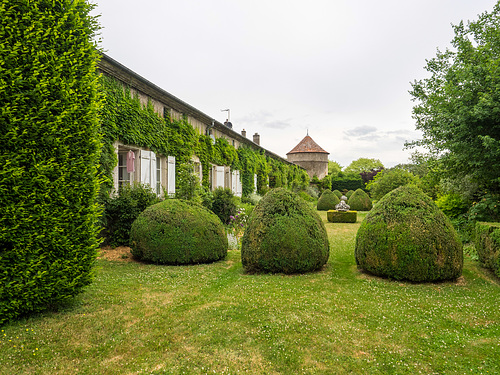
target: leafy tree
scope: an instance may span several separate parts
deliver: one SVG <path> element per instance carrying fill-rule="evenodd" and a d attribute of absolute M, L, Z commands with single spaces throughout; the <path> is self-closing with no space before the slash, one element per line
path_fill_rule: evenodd
<path fill-rule="evenodd" d="M 410 93 L 416 103 L 413 109 L 413 115 L 416 121 L 416 126 L 423 134 L 422 139 L 407 144 L 408 147 L 425 146 L 433 155 L 439 155 L 444 171 L 451 175 L 469 175 L 477 182 L 492 191 L 500 192 L 500 11 L 500 3 L 497 3 L 492 12 L 480 15 L 477 21 L 459 24 L 453 27 L 455 35 L 451 43 L 453 48 L 443 52 L 438 51 L 436 56 L 427 62 L 425 69 L 430 73 L 430 77 L 414 82 Z"/>
<path fill-rule="evenodd" d="M 377 169 L 383 169 L 384 167 L 381 161 L 377 159 L 360 158 L 356 160 L 351 162 L 344 170 L 345 173 L 354 173 L 359 174 L 365 172 L 371 171 Z"/>
<path fill-rule="evenodd" d="M 405 170 L 401 169 L 387 169 L 380 172 L 375 176 L 374 180 L 370 181 L 367 187 L 371 194 L 371 199 L 377 200 L 381 198 L 386 194 L 391 191 L 401 186 L 413 184 L 414 185 L 418 184 L 419 180 L 416 176 Z"/>
<path fill-rule="evenodd" d="M 78 293 L 92 281 L 92 271 L 98 248 L 98 210 L 95 202 L 99 187 L 96 171 L 100 152 L 98 111 L 100 104 L 96 67 L 98 52 L 93 39 L 98 24 L 89 14 L 93 6 L 82 0 L 52 0 L 24 1 L 0 0 L 0 187 L 0 324 L 26 313 L 37 311 L 65 300 Z"/>
<path fill-rule="evenodd" d="M 337 175 L 341 172 L 342 168 L 342 167 L 338 162 L 330 160 L 328 160 L 328 175 L 332 175 L 336 176 Z"/>
<path fill-rule="evenodd" d="M 362 179 L 365 184 L 369 183 L 369 181 L 373 180 L 376 175 L 384 169 L 382 168 L 376 168 L 378 169 L 373 169 L 369 171 L 365 171 L 360 173 L 360 175 Z"/>

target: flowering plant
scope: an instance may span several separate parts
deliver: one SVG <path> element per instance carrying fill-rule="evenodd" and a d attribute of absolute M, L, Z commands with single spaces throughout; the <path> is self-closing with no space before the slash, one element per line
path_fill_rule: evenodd
<path fill-rule="evenodd" d="M 239 208 L 234 216 L 230 214 L 230 218 L 228 226 L 229 228 L 236 237 L 239 237 L 240 235 L 244 230 L 248 217 L 246 213 L 244 208 Z"/>

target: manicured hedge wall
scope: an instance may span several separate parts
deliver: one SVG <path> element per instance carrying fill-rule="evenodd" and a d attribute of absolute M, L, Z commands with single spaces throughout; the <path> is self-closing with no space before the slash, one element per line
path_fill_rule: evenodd
<path fill-rule="evenodd" d="M 359 174 L 345 174 L 347 175 L 331 176 L 331 190 L 337 190 L 341 191 L 348 190 L 356 190 L 360 188 L 363 189 L 365 188 L 365 184 Z"/>
<path fill-rule="evenodd" d="M 84 1 L 56 0 L 20 1 L 0 0 L 0 44 L 0 171 L 0 324 L 26 313 L 38 311 L 75 295 L 91 282 L 93 265 L 97 254 L 97 209 L 95 202 L 99 184 L 95 174 L 101 146 L 98 137 L 99 125 L 97 113 L 100 104 L 96 72 L 97 50 L 91 38 L 98 26 L 89 14 L 92 7 Z"/>
<path fill-rule="evenodd" d="M 500 223 L 495 223 L 477 222 L 475 229 L 475 245 L 479 260 L 483 266 L 494 271 L 497 276 L 500 277 Z"/>

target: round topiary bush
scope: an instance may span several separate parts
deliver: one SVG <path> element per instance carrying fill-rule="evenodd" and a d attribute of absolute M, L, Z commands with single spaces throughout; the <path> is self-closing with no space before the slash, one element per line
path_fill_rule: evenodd
<path fill-rule="evenodd" d="M 350 197 L 348 201 L 348 205 L 349 205 L 351 210 L 356 211 L 370 211 L 372 208 L 372 204 L 371 200 L 366 192 L 365 192 L 361 189 L 357 189 Z"/>
<path fill-rule="evenodd" d="M 333 193 L 340 199 L 342 196 L 343 195 L 342 192 L 338 191 L 340 190 L 335 189 L 334 191 L 333 189 Z"/>
<path fill-rule="evenodd" d="M 256 206 L 250 216 L 247 228 L 243 237 L 241 254 L 243 267 L 249 272 L 302 273 L 318 270 L 326 263 L 329 257 L 329 245 L 328 238 L 324 224 L 315 210 L 295 193 L 278 187 L 268 192 Z"/>
<path fill-rule="evenodd" d="M 407 280 L 417 282 L 425 282 L 447 280 L 454 280 L 461 275 L 463 264 L 463 248 L 458 236 L 448 218 L 443 214 L 432 200 L 419 189 L 413 186 L 402 186 L 385 195 L 373 208 L 367 215 L 359 228 L 356 239 L 355 256 L 358 267 L 373 274 L 400 280 Z"/>
<path fill-rule="evenodd" d="M 323 191 L 323 192 L 318 200 L 317 205 L 317 210 L 326 211 L 335 209 L 335 207 L 340 201 L 339 197 L 333 192 L 331 190 L 327 189 Z"/>
<path fill-rule="evenodd" d="M 139 215 L 132 225 L 130 237 L 132 255 L 138 259 L 161 264 L 188 264 L 207 263 L 223 259 L 227 255 L 228 243 L 224 228 L 219 218 L 213 213 L 204 207 L 194 202 L 175 199 L 168 199 L 160 203 L 150 206 Z"/>
<path fill-rule="evenodd" d="M 346 194 L 346 197 L 349 199 L 354 192 L 353 190 L 349 190 Z"/>

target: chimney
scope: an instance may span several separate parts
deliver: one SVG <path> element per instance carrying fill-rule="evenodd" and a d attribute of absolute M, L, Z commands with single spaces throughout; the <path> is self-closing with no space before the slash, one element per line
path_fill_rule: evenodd
<path fill-rule="evenodd" d="M 253 136 L 253 142 L 257 144 L 258 145 L 260 145 L 260 135 L 257 133 L 256 132 Z"/>
<path fill-rule="evenodd" d="M 244 128 L 241 132 L 241 135 L 245 137 L 246 137 L 246 131 Z"/>

